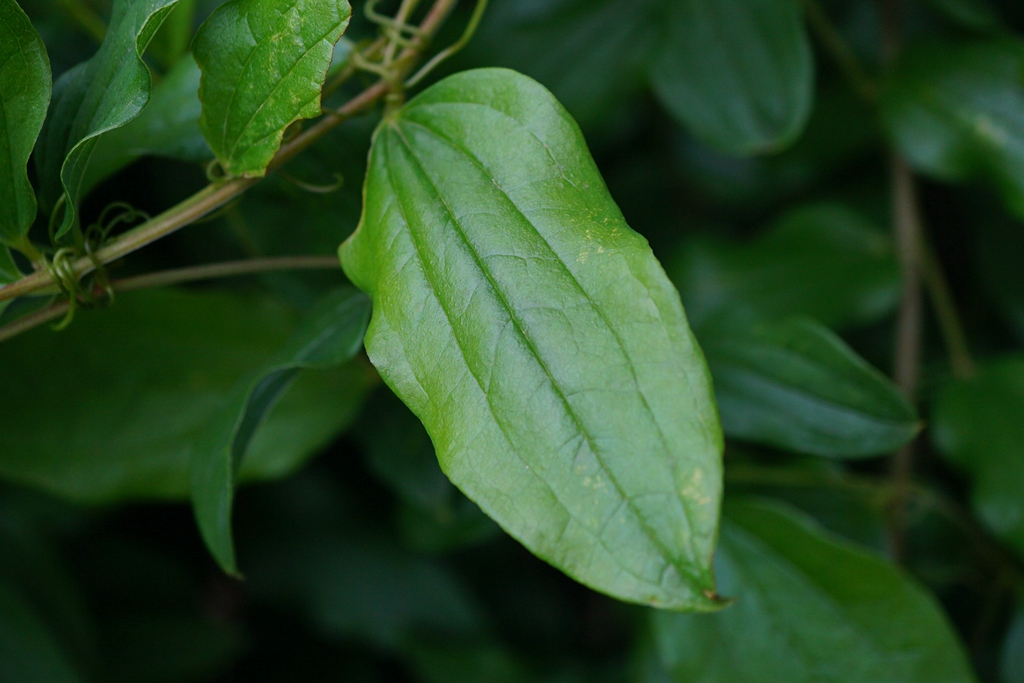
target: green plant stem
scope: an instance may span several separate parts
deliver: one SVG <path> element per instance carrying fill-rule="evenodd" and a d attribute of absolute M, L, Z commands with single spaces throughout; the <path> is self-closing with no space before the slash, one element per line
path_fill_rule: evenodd
<path fill-rule="evenodd" d="M 81 0 L 59 0 L 60 4 L 85 32 L 98 43 L 102 43 L 106 35 L 107 25 L 97 12 Z"/>
<path fill-rule="evenodd" d="M 145 274 L 110 282 L 110 288 L 115 293 L 132 291 L 149 288 L 169 286 L 197 281 L 288 270 L 339 269 L 340 265 L 338 258 L 333 256 L 300 256 L 250 259 L 194 266 Z M 22 317 L 0 328 L 0 343 L 6 340 L 65 315 L 70 307 L 70 301 L 56 301 L 45 308 Z M 97 296 L 106 296 L 106 290 L 98 289 L 93 293 Z"/>
<path fill-rule="evenodd" d="M 876 84 L 827 14 L 816 0 L 804 0 L 804 4 L 808 23 L 822 45 L 835 61 L 855 92 L 865 100 L 872 103 L 877 100 L 878 93 Z"/>
<path fill-rule="evenodd" d="M 115 239 L 95 252 L 93 257 L 80 257 L 73 265 L 76 276 L 81 277 L 96 269 L 96 262 L 105 264 L 118 259 L 206 216 L 240 196 L 260 179 L 235 178 L 212 184 L 170 209 Z M 388 81 L 381 79 L 335 111 L 328 113 L 313 125 L 282 146 L 267 169 L 269 174 L 293 158 L 342 122 L 366 110 L 386 96 L 391 87 Z M 435 0 L 419 27 L 420 32 L 396 59 L 400 83 L 415 59 L 422 51 L 453 8 L 457 0 Z M 49 270 L 40 270 L 0 289 L 0 302 L 35 293 L 56 292 L 56 284 Z"/>

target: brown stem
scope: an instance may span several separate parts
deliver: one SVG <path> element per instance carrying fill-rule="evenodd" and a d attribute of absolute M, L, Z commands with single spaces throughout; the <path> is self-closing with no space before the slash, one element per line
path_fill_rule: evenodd
<path fill-rule="evenodd" d="M 908 166 L 899 156 L 894 154 L 891 161 L 891 172 L 894 237 L 901 267 L 902 295 L 897 322 L 895 344 L 894 373 L 896 383 L 911 402 L 915 399 L 919 380 L 922 327 L 921 251 L 921 220 L 914 178 Z M 909 443 L 893 456 L 891 471 L 893 483 L 896 489 L 892 507 L 891 538 L 893 556 L 901 562 L 905 557 L 906 505 L 914 467 L 914 443 Z"/>
<path fill-rule="evenodd" d="M 110 289 L 115 292 L 125 292 L 148 288 L 174 285 L 203 280 L 286 270 L 340 269 L 340 264 L 336 256 L 292 256 L 288 257 L 260 258 L 201 265 L 145 274 L 110 282 Z M 66 314 L 70 307 L 70 300 L 56 301 L 45 308 L 22 317 L 0 328 L 0 343 Z M 97 297 L 103 297 L 108 293 L 100 287 L 93 294 Z"/>
<path fill-rule="evenodd" d="M 120 258 L 208 215 L 239 196 L 260 179 L 253 178 L 236 178 L 211 185 L 156 217 L 119 237 L 96 251 L 92 258 L 82 257 L 73 264 L 75 274 L 80 277 L 94 270 L 97 262 L 105 264 Z M 342 122 L 362 112 L 382 99 L 391 90 L 389 83 L 382 80 L 369 87 L 336 111 L 328 114 L 290 141 L 282 146 L 267 169 L 268 173 L 278 168 Z M 401 65 L 398 82 L 404 79 L 415 60 L 422 52 L 458 0 L 436 0 L 420 25 L 420 34 L 395 59 Z M 40 270 L 0 289 L 0 302 L 39 292 L 56 291 L 56 283 L 49 270 Z"/>

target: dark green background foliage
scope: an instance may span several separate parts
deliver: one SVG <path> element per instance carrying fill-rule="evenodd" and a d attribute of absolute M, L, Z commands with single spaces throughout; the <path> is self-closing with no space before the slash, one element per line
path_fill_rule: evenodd
<path fill-rule="evenodd" d="M 320 101 L 319 95 L 378 34 L 362 3 L 339 0 L 0 0 L 0 284 L 30 273 L 34 245 L 63 246 L 80 255 L 110 236 L 96 230 L 122 202 L 154 216 L 225 175 L 266 178 L 207 218 L 105 268 L 111 279 L 221 260 L 341 254 L 342 269 L 282 270 L 171 288 L 127 291 L 77 314 L 64 332 L 42 326 L 0 344 L 0 683 L 307 681 L 453 683 L 1024 683 L 1024 3 L 1010 0 L 492 0 L 472 42 L 382 120 L 380 107 L 344 122 L 280 169 L 267 163 L 321 107 L 339 107 L 378 79 L 364 69 Z M 925 276 L 918 384 L 910 397 L 892 380 L 907 254 L 920 254 Z M 910 251 L 894 234 L 905 171 L 920 209 L 923 249 Z M 0 302 L 0 328 L 48 304 L 51 294 Z M 463 0 L 433 42 L 455 41 L 474 6 Z M 892 453 L 913 443 L 913 479 L 893 474 Z"/>

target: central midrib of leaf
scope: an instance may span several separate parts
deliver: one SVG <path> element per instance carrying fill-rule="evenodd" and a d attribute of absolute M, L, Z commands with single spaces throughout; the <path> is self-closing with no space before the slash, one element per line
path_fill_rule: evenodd
<path fill-rule="evenodd" d="M 701 578 L 685 569 L 646 523 L 643 516 L 626 494 L 620 483 L 604 462 L 602 454 L 559 384 L 509 301 L 507 296 L 486 266 L 448 203 L 426 171 L 422 161 L 401 130 L 400 124 L 417 126 L 461 153 L 493 181 L 492 177 L 475 156 L 440 133 L 418 122 L 404 120 L 390 123 L 384 131 L 399 140 L 415 164 L 415 171 L 429 186 L 445 210 L 460 239 L 471 255 L 478 269 L 509 316 L 517 332 L 529 349 L 532 356 L 543 371 L 574 424 L 615 489 L 654 546 L 660 550 L 668 564 L 699 586 Z M 631 360 L 616 332 L 566 265 L 550 247 L 544 237 L 507 194 L 495 183 L 505 200 L 536 233 L 548 249 L 553 259 L 568 275 L 570 279 L 596 312 L 617 343 L 633 375 L 634 384 L 653 423 L 658 426 L 659 437 L 667 454 L 672 454 L 664 435 L 635 375 Z M 423 264 L 420 246 L 411 222 L 405 216 L 405 209 L 401 205 L 402 194 L 391 172 L 390 150 L 385 146 L 388 159 L 389 178 L 418 255 Z M 691 558 L 697 559 L 692 528 L 686 535 Z M 470 372 L 489 401 L 489 393 L 472 370 Z M 431 287 L 449 317 L 437 288 L 432 281 Z M 594 535 L 599 543 L 615 555 L 605 545 L 599 529 Z M 646 583 L 646 579 L 636 575 L 621 563 L 622 569 Z M 424 262 L 423 273 L 430 279 L 430 270 Z M 495 421 L 505 434 L 501 421 L 494 415 Z M 505 433 L 506 438 L 515 453 L 514 444 Z M 683 499 L 683 504 L 689 516 L 691 512 Z M 463 344 L 459 341 L 460 351 Z"/>

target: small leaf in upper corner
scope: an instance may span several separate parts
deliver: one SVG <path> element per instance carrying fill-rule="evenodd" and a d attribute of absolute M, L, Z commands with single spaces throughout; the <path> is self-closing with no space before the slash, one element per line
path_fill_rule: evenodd
<path fill-rule="evenodd" d="M 202 73 L 199 97 L 202 103 L 201 128 L 211 148 L 228 174 L 238 176 L 262 176 L 281 143 L 286 128 L 296 120 L 315 117 L 321 113 L 321 90 L 331 63 L 335 44 L 348 26 L 352 11 L 347 0 L 230 0 L 215 11 L 200 28 L 191 47 Z"/>
<path fill-rule="evenodd" d="M 148 102 L 152 79 L 148 66 L 142 61 L 142 54 L 177 0 L 115 0 L 105 39 L 94 57 L 64 73 L 55 83 L 48 117 L 36 147 L 36 165 L 40 181 L 40 195 L 46 209 L 54 210 L 60 197 L 64 197 L 63 213 L 56 232 L 58 238 L 76 225 L 78 204 L 85 191 L 84 183 L 98 137 L 108 131 L 121 127 L 136 117 Z"/>
<path fill-rule="evenodd" d="M 982 369 L 975 378 L 953 381 L 939 394 L 932 420 L 932 438 L 938 449 L 952 461 L 969 472 L 973 479 L 971 495 L 973 506 L 982 521 L 995 533 L 1010 543 L 1024 557 L 1024 419 L 1024 358 L 1017 356 L 993 363 Z"/>
<path fill-rule="evenodd" d="M 912 440 L 921 429 L 916 410 L 889 379 L 862 359 L 833 332 L 812 320 L 796 318 L 780 322 L 725 325 L 701 330 L 698 335 L 711 369 L 724 432 L 730 438 L 748 440 L 800 453 L 839 458 L 862 458 L 891 452 Z"/>
<path fill-rule="evenodd" d="M 814 59 L 799 0 L 676 0 L 670 4 L 667 34 L 650 71 L 655 91 L 670 113 L 703 141 L 729 154 L 751 155 L 778 151 L 792 143 L 801 133 L 810 116 L 814 89 Z"/>
<path fill-rule="evenodd" d="M 1024 217 L 1024 41 L 1010 37 L 966 43 L 926 43 L 908 49 L 889 78 L 882 99 L 883 117 L 892 140 L 915 168 L 941 180 L 963 181 L 981 177 L 993 182 L 1009 208 L 1019 217 Z"/>
<path fill-rule="evenodd" d="M 0 0 L 0 243 L 17 244 L 23 239 L 36 216 L 37 209 L 35 196 L 26 171 L 27 163 L 45 119 L 51 88 L 51 74 L 45 46 L 27 16 L 15 0 Z"/>
<path fill-rule="evenodd" d="M 394 391 L 425 424 L 444 472 L 463 492 L 528 549 L 584 584 L 620 599 L 669 608 L 705 610 L 718 608 L 711 568 L 721 488 L 721 437 L 706 365 L 687 324 L 678 296 L 644 238 L 630 229 L 607 190 L 575 122 L 548 91 L 529 78 L 505 69 L 480 69 L 454 75 L 429 88 L 380 125 L 372 148 L 361 227 L 341 246 L 342 263 L 351 280 L 371 295 L 375 307 L 365 343 L 371 360 Z"/>
<path fill-rule="evenodd" d="M 656 640 L 663 664 L 677 683 L 813 683 L 836 680 L 845 683 L 971 683 L 975 680 L 958 639 L 934 597 L 900 570 L 882 558 L 824 532 L 814 521 L 780 503 L 729 499 L 726 506 L 716 566 L 722 593 L 737 600 L 732 606 L 710 616 L 652 612 Z"/>

